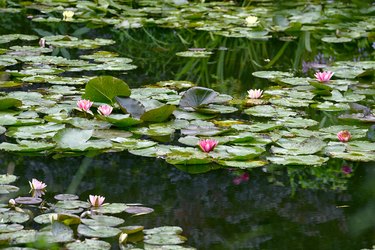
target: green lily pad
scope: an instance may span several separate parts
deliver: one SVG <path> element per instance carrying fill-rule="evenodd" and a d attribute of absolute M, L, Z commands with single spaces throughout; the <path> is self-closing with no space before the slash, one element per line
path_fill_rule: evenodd
<path fill-rule="evenodd" d="M 144 227 L 142 226 L 127 226 L 123 227 L 118 228 L 124 233 L 128 234 L 132 234 L 137 233 L 143 231 Z"/>
<path fill-rule="evenodd" d="M 293 77 L 293 74 L 288 72 L 276 71 L 257 71 L 252 73 L 253 76 L 266 79 L 274 80 L 279 78 L 292 77 Z"/>
<path fill-rule="evenodd" d="M 179 106 L 183 108 L 189 107 L 196 108 L 212 103 L 214 100 L 218 95 L 218 93 L 211 89 L 200 87 L 192 87 L 183 94 L 180 101 Z"/>
<path fill-rule="evenodd" d="M 12 243 L 12 245 L 22 244 L 31 243 L 36 241 L 36 231 L 34 230 L 20 230 L 16 232 L 4 233 L 0 234 L 0 242 L 7 242 Z"/>
<path fill-rule="evenodd" d="M 115 102 L 115 97 L 117 96 L 126 97 L 130 96 L 131 92 L 129 86 L 123 81 L 117 78 L 110 76 L 101 76 L 90 80 L 86 85 L 85 90 L 85 94 L 83 95 L 83 99 L 88 99 L 92 101 L 97 102 L 107 103 L 113 105 Z"/>
<path fill-rule="evenodd" d="M 179 90 L 194 87 L 195 84 L 189 81 L 177 81 L 171 80 L 169 81 L 161 81 L 156 83 L 155 85 L 162 87 L 166 87 Z"/>
<path fill-rule="evenodd" d="M 346 37 L 332 37 L 326 36 L 328 37 L 324 37 L 321 39 L 323 42 L 332 43 L 344 43 L 351 42 L 352 40 L 352 38 Z"/>
<path fill-rule="evenodd" d="M 93 150 L 104 149 L 112 147 L 112 142 L 105 140 L 89 140 L 93 134 L 93 130 L 84 130 L 78 129 L 68 128 L 59 131 L 53 138 L 56 142 L 58 147 L 62 149 L 66 149 L 76 151 L 82 151 Z"/>
<path fill-rule="evenodd" d="M 209 58 L 211 54 L 213 54 L 212 52 L 208 51 L 183 51 L 181 52 L 177 52 L 176 55 L 182 57 L 199 58 Z"/>
<path fill-rule="evenodd" d="M 23 229 L 24 227 L 23 225 L 17 224 L 0 224 L 0 233 L 6 233 L 19 231 Z"/>
<path fill-rule="evenodd" d="M 0 183 L 1 185 L 8 184 L 12 183 L 16 181 L 18 177 L 14 175 L 10 174 L 1 174 L 0 177 Z"/>
<path fill-rule="evenodd" d="M 84 218 L 80 220 L 82 221 L 82 223 L 88 226 L 103 226 L 114 227 L 124 223 L 124 221 L 123 219 L 112 216 L 102 215 L 91 215 L 89 219 Z"/>
<path fill-rule="evenodd" d="M 153 245 L 172 245 L 183 244 L 186 240 L 186 238 L 182 236 L 178 235 L 168 234 L 152 234 L 148 235 L 145 235 L 144 240 L 145 243 Z"/>
<path fill-rule="evenodd" d="M 326 145 L 323 141 L 316 137 L 305 138 L 301 138 L 297 137 L 298 138 L 281 139 L 276 142 L 280 147 L 271 146 L 271 152 L 275 154 L 292 155 L 303 155 L 314 154 L 322 150 Z"/>
<path fill-rule="evenodd" d="M 166 159 L 167 162 L 173 165 L 177 165 L 181 164 L 188 165 L 193 165 L 206 164 L 212 162 L 213 160 L 209 155 L 209 154 L 198 151 L 196 148 L 179 148 L 175 147 L 171 149 L 171 152 L 167 154 Z"/>
<path fill-rule="evenodd" d="M 142 123 L 142 120 L 131 117 L 130 118 L 130 114 L 112 114 L 103 118 L 105 119 L 105 120 L 118 127 L 123 128 L 129 127 Z"/>
<path fill-rule="evenodd" d="M 322 98 L 329 101 L 340 102 L 358 102 L 364 99 L 365 99 L 365 95 L 361 95 L 350 92 L 345 92 L 344 95 L 342 94 L 337 90 L 332 90 L 331 93 L 332 95 L 328 97 L 324 97 Z"/>
<path fill-rule="evenodd" d="M 22 105 L 22 101 L 19 100 L 14 98 L 0 98 L 0 110 L 4 110 L 14 107 L 20 107 Z"/>
<path fill-rule="evenodd" d="M 91 207 L 89 206 L 91 205 L 87 202 L 82 201 L 78 200 L 64 200 L 62 201 L 58 201 L 55 205 L 56 208 L 67 209 L 87 208 Z"/>
<path fill-rule="evenodd" d="M 348 104 L 344 103 L 335 103 L 326 101 L 324 102 L 310 105 L 312 106 L 310 107 L 317 109 L 327 111 L 340 111 L 349 110 L 350 108 Z"/>
<path fill-rule="evenodd" d="M 247 169 L 255 168 L 264 166 L 268 164 L 268 162 L 267 161 L 255 160 L 242 161 L 226 160 L 218 160 L 217 163 L 223 166 L 234 168 Z"/>
<path fill-rule="evenodd" d="M 10 127 L 7 133 L 5 134 L 9 137 L 11 137 L 21 139 L 42 139 L 51 138 L 60 130 L 66 127 L 65 126 L 64 124 L 60 124 L 48 123 L 48 124 L 32 126 L 14 127 Z"/>
<path fill-rule="evenodd" d="M 86 239 L 83 241 L 79 241 L 66 244 L 66 248 L 69 250 L 85 250 L 89 249 L 94 250 L 109 250 L 111 247 L 110 243 L 104 241 L 92 239 Z"/>
<path fill-rule="evenodd" d="M 51 149 L 55 147 L 55 143 L 42 142 L 23 140 L 21 140 L 16 144 L 4 142 L 0 144 L 0 150 L 2 150 L 10 152 L 38 152 L 47 150 Z"/>
<path fill-rule="evenodd" d="M 246 114 L 254 116 L 263 117 L 283 117 L 294 116 L 298 114 L 290 109 L 288 109 L 280 107 L 276 107 L 269 105 L 260 105 L 258 106 L 252 107 L 245 110 L 244 111 Z"/>
<path fill-rule="evenodd" d="M 176 108 L 175 106 L 171 105 L 161 105 L 161 106 L 150 109 L 143 113 L 140 118 L 141 120 L 151 122 L 162 122 L 168 119 L 172 113 L 173 113 Z"/>
<path fill-rule="evenodd" d="M 157 234 L 162 234 L 177 235 L 182 233 L 183 231 L 181 227 L 175 226 L 161 226 L 163 227 L 158 227 L 150 229 L 147 229 L 143 230 L 144 234 L 148 235 Z"/>
<path fill-rule="evenodd" d="M 200 113 L 209 114 L 219 114 L 219 113 L 223 114 L 227 114 L 236 112 L 238 109 L 234 107 L 222 105 L 210 104 L 206 107 L 196 108 L 195 110 Z"/>
<path fill-rule="evenodd" d="M 178 109 L 174 111 L 173 114 L 174 115 L 176 119 L 189 120 L 208 120 L 213 118 L 217 115 L 215 114 L 203 114 L 195 112 L 191 112 L 183 111 Z"/>
<path fill-rule="evenodd" d="M 146 207 L 136 206 L 128 206 L 125 210 L 126 213 L 129 213 L 134 215 L 135 216 L 147 214 L 154 212 L 154 209 Z"/>
<path fill-rule="evenodd" d="M 14 200 L 19 204 L 30 205 L 40 204 L 43 200 L 41 198 L 33 197 L 18 197 Z"/>
<path fill-rule="evenodd" d="M 165 145 L 156 145 L 149 147 L 145 148 L 129 150 L 129 153 L 145 157 L 162 157 L 171 152 L 170 147 Z"/>
<path fill-rule="evenodd" d="M 3 184 L 1 185 L 0 186 L 0 194 L 8 194 L 10 193 L 19 191 L 19 188 L 15 186 L 11 185 Z"/>
<path fill-rule="evenodd" d="M 30 218 L 29 214 L 20 212 L 12 211 L 6 211 L 4 212 L 0 212 L 0 221 L 3 223 L 18 223 L 20 224 L 28 221 Z"/>
<path fill-rule="evenodd" d="M 304 99 L 286 98 L 272 98 L 268 101 L 272 104 L 277 105 L 285 107 L 297 107 L 295 108 L 304 107 L 308 107 L 309 105 L 310 104 L 314 102 L 314 101 Z"/>
<path fill-rule="evenodd" d="M 78 233 L 84 236 L 89 237 L 102 238 L 106 238 L 113 237 L 121 233 L 121 230 L 120 230 L 116 228 L 105 226 L 89 226 L 82 224 L 80 224 L 77 229 Z"/>
<path fill-rule="evenodd" d="M 34 219 L 35 222 L 39 224 L 47 224 L 51 223 L 51 221 L 52 217 L 55 221 L 58 221 L 63 223 L 66 225 L 73 225 L 80 224 L 81 222 L 81 218 L 78 216 L 73 214 L 63 213 L 46 213 L 36 216 Z"/>
<path fill-rule="evenodd" d="M 117 95 L 116 100 L 117 102 L 123 112 L 128 113 L 133 117 L 139 119 L 144 114 L 145 110 L 145 108 L 143 104 L 139 101 L 135 99 L 131 98 L 123 97 L 118 97 Z"/>
<path fill-rule="evenodd" d="M 60 201 L 65 200 L 77 200 L 80 198 L 77 195 L 73 194 L 58 194 L 54 196 L 55 199 Z"/>
<path fill-rule="evenodd" d="M 49 231 L 41 231 L 36 234 L 37 238 L 41 238 L 46 239 L 47 242 L 52 243 L 61 243 L 74 241 L 73 234 L 73 230 L 68 226 L 64 224 L 57 221 L 54 221 L 51 226 L 51 230 Z"/>
<path fill-rule="evenodd" d="M 307 119 L 299 117 L 286 117 L 284 118 L 278 119 L 277 122 L 288 128 L 305 128 L 317 125 L 319 123 L 316 121 L 311 119 Z"/>
<path fill-rule="evenodd" d="M 328 158 L 321 157 L 314 155 L 302 155 L 294 156 L 285 155 L 281 156 L 270 156 L 266 159 L 275 164 L 284 165 L 301 165 L 318 166 L 323 165 L 327 160 L 328 162 Z"/>
<path fill-rule="evenodd" d="M 112 203 L 108 204 L 105 204 L 99 207 L 100 208 L 95 208 L 95 211 L 99 212 L 97 213 L 110 214 L 115 214 L 124 212 L 127 207 L 127 205 L 123 203 Z"/>

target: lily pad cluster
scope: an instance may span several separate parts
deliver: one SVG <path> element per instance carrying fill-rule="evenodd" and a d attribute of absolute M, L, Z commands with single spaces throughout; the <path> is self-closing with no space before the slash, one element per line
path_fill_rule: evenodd
<path fill-rule="evenodd" d="M 9 204 L 1 204 L 0 219 L 0 246 L 22 247 L 26 245 L 40 249 L 41 245 L 46 248 L 61 247 L 68 249 L 111 249 L 111 243 L 115 238 L 120 249 L 127 249 L 136 247 L 140 249 L 169 248 L 178 249 L 196 249 L 184 245 L 186 238 L 182 235 L 182 228 L 175 226 L 166 226 L 147 229 L 138 225 L 126 225 L 126 216 L 139 216 L 152 213 L 154 209 L 137 204 L 114 203 L 92 204 L 93 202 L 79 200 L 79 196 L 72 194 L 57 194 L 52 201 L 43 200 L 37 196 L 27 197 L 19 197 L 9 200 Z M 18 178 L 13 175 L 0 175 L 0 189 L 2 194 L 8 193 L 8 197 L 19 190 L 16 186 L 10 185 Z M 34 179 L 33 185 L 32 189 L 39 189 L 41 184 L 45 190 L 45 184 Z M 29 229 L 30 222 L 38 223 L 40 229 Z"/>
<path fill-rule="evenodd" d="M 192 165 L 214 163 L 228 167 L 251 168 L 267 165 L 269 162 L 282 165 L 311 165 L 316 166 L 324 164 L 330 157 L 356 161 L 375 161 L 373 142 L 367 137 L 368 125 L 348 125 L 324 127 L 316 129 L 320 122 L 310 118 L 306 113 L 306 109 L 330 111 L 345 111 L 350 113 L 337 116 L 345 122 L 349 118 L 362 122 L 374 122 L 373 108 L 358 104 L 367 98 L 366 86 L 354 80 L 332 80 L 322 83 L 310 78 L 295 78 L 289 72 L 263 71 L 254 73 L 255 76 L 266 78 L 277 84 L 264 91 L 264 96 L 256 102 L 245 99 L 239 102 L 233 101 L 231 96 L 219 93 L 211 89 L 189 85 L 183 85 L 177 82 L 166 85 L 155 84 L 147 87 L 131 89 L 123 80 L 110 76 L 102 76 L 93 78 L 87 82 L 84 89 L 53 84 L 42 93 L 34 91 L 25 92 L 17 91 L 4 94 L 0 101 L 2 107 L 0 124 L 7 140 L 0 144 L 0 150 L 19 153 L 67 155 L 94 154 L 106 152 L 118 152 L 126 150 L 135 155 L 163 158 L 169 163 L 175 165 Z M 204 152 L 198 148 L 199 141 L 208 138 L 215 140 L 219 143 L 215 150 Z M 78 111 L 76 106 L 80 99 L 91 100 L 94 112 L 83 110 Z M 345 129 L 351 133 L 351 141 L 344 143 L 337 140 L 337 133 Z M 247 114 L 249 118 L 242 120 L 228 120 L 225 116 L 239 112 Z M 103 115 L 99 106 L 105 104 L 112 108 L 107 115 Z"/>
<path fill-rule="evenodd" d="M 169 0 L 157 0 L 153 1 L 139 0 L 136 5 L 129 1 L 100 1 L 96 2 L 66 1 L 21 2 L 17 5 L 13 2 L 12 9 L 26 7 L 30 10 L 37 11 L 41 14 L 32 17 L 32 21 L 36 22 L 51 23 L 55 22 L 82 23 L 94 27 L 100 27 L 111 26 L 117 29 L 135 29 L 153 26 L 175 29 L 184 29 L 188 28 L 203 31 L 207 31 L 217 35 L 228 37 L 266 40 L 278 33 L 289 34 L 285 36 L 276 36 L 282 39 L 293 39 L 292 35 L 300 30 L 305 32 L 314 31 L 321 32 L 320 39 L 326 43 L 345 43 L 367 36 L 374 26 L 374 21 L 370 17 L 374 9 L 363 7 L 360 12 L 353 11 L 354 7 L 349 4 L 330 2 L 324 4 L 314 3 L 296 2 L 290 5 L 285 4 L 281 9 L 267 3 L 260 2 L 246 7 L 241 7 L 232 2 L 203 2 L 189 3 L 189 1 Z M 330 22 L 334 18 L 338 18 L 346 22 Z M 57 45 L 66 44 L 62 40 Z M 87 46 L 82 43 L 78 46 Z"/>

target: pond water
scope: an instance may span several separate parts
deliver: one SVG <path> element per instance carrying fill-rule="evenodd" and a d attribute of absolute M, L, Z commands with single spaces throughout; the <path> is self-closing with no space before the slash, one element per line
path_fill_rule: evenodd
<path fill-rule="evenodd" d="M 375 207 L 374 184 L 375 173 L 374 113 L 375 4 L 366 1 L 316 2 L 294 1 L 243 1 L 239 3 L 200 1 L 143 1 L 99 1 L 94 3 L 81 1 L 21 2 L 5 1 L 0 19 L 0 105 L 8 105 L 2 99 L 13 98 L 23 102 L 19 105 L 16 101 L 7 108 L 0 108 L 0 171 L 20 177 L 12 185 L 19 187 L 19 191 L 0 196 L 2 203 L 19 196 L 28 196 L 30 179 L 36 178 L 48 184 L 43 205 L 50 208 L 56 194 L 66 193 L 77 194 L 83 202 L 92 194 L 104 195 L 108 203 L 140 203 L 155 210 L 150 214 L 134 216 L 121 215 L 127 225 L 141 225 L 147 228 L 166 226 L 180 226 L 187 241 L 182 245 L 202 249 L 369 249 L 375 244 L 373 211 Z M 194 114 L 203 115 L 192 119 L 175 112 L 173 116 L 182 124 L 156 125 L 152 120 L 130 128 L 112 124 L 111 130 L 98 118 L 73 109 L 81 95 L 90 96 L 85 85 L 92 78 L 105 75 L 122 79 L 130 86 L 134 99 L 144 96 L 177 106 L 182 94 L 191 84 L 211 89 L 219 93 L 221 98 L 234 97 L 228 104 L 222 102 L 205 110 L 196 107 Z M 197 143 L 197 138 L 213 137 L 220 141 L 217 148 L 206 156 L 191 150 Z M 156 93 L 144 88 L 172 80 L 189 86 L 168 92 Z M 332 82 L 322 84 L 314 80 L 314 72 L 331 69 L 335 73 Z M 94 129 L 110 131 L 115 134 L 95 134 L 101 141 L 84 136 L 92 121 Z M 347 144 L 338 141 L 336 132 L 348 129 L 353 136 Z M 64 128 L 37 131 L 40 124 L 53 122 L 64 124 Z M 263 99 L 248 100 L 248 89 L 263 89 Z M 2 247 L 7 244 L 40 248 L 46 247 L 28 242 L 0 241 Z M 60 131 L 70 128 L 76 128 L 68 142 Z M 39 224 L 28 220 L 24 229 L 42 229 Z M 118 236 L 105 239 L 118 249 Z M 90 146 L 70 142 L 79 140 L 94 141 Z M 137 248 L 156 249 L 154 245 L 138 244 Z M 155 154 L 170 147 L 177 152 Z M 47 45 L 44 49 L 38 45 L 43 36 Z M 95 55 L 99 50 L 118 53 Z M 112 135 L 110 148 L 103 141 Z M 3 205 L 0 216 L 5 217 L 7 208 Z M 30 206 L 36 215 L 44 211 Z M 42 97 L 29 95 L 24 92 L 40 93 Z M 243 149 L 256 151 L 251 157 Z M 178 249 L 175 244 L 161 249 Z M 75 122 L 69 122 L 69 117 L 79 117 Z M 29 141 L 45 143 L 34 145 Z M 257 107 L 272 107 L 263 110 Z M 215 118 L 206 118 L 213 113 Z"/>

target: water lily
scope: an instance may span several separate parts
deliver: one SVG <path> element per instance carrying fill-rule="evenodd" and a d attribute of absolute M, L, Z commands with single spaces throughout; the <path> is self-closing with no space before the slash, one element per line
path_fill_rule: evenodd
<path fill-rule="evenodd" d="M 46 184 L 34 178 L 33 178 L 31 182 L 29 180 L 29 182 L 31 189 L 36 190 L 42 190 L 46 188 L 47 186 Z"/>
<path fill-rule="evenodd" d="M 112 113 L 113 107 L 112 107 L 109 105 L 101 105 L 98 109 L 98 113 L 101 115 L 105 116 L 109 116 Z"/>
<path fill-rule="evenodd" d="M 314 75 L 319 82 L 326 82 L 330 81 L 330 80 L 334 73 L 330 71 L 325 71 L 323 72 L 316 72 Z"/>
<path fill-rule="evenodd" d="M 104 203 L 105 197 L 96 195 L 89 195 L 89 200 L 92 206 L 95 207 L 99 207 Z"/>
<path fill-rule="evenodd" d="M 63 19 L 64 21 L 68 21 L 72 20 L 73 15 L 74 17 L 74 12 L 69 10 L 68 11 L 64 11 L 63 14 Z"/>
<path fill-rule="evenodd" d="M 251 99 L 258 99 L 262 97 L 263 91 L 264 90 L 258 89 L 251 89 L 247 91 L 248 93 L 248 97 Z"/>
<path fill-rule="evenodd" d="M 93 113 L 90 110 L 90 109 L 93 104 L 94 103 L 89 100 L 82 99 L 78 101 L 77 100 L 77 104 L 78 110 L 88 113 Z"/>
<path fill-rule="evenodd" d="M 41 48 L 45 48 L 46 46 L 46 40 L 44 38 L 40 38 L 39 43 L 39 44 Z"/>
<path fill-rule="evenodd" d="M 199 146 L 202 150 L 203 151 L 207 153 L 211 151 L 217 146 L 218 143 L 219 142 L 213 139 L 203 139 L 199 141 Z"/>
<path fill-rule="evenodd" d="M 29 182 L 31 188 L 30 192 L 32 192 L 32 196 L 38 198 L 44 195 L 45 193 L 45 189 L 47 186 L 46 184 L 34 178 L 33 178 L 31 182 L 29 180 Z"/>
<path fill-rule="evenodd" d="M 342 130 L 344 131 L 339 131 L 337 134 L 338 139 L 342 142 L 348 142 L 350 140 L 351 136 L 350 132 L 346 130 Z"/>
<path fill-rule="evenodd" d="M 250 27 L 251 26 L 255 26 L 259 23 L 258 18 L 259 17 L 253 16 L 249 16 L 244 20 L 246 21 L 246 25 Z"/>
<path fill-rule="evenodd" d="M 346 165 L 342 167 L 341 170 L 343 173 L 347 175 L 348 174 L 352 173 L 352 168 L 349 166 Z"/>

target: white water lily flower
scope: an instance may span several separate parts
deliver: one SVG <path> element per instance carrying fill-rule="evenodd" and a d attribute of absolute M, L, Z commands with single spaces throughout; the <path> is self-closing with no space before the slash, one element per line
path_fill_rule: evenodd
<path fill-rule="evenodd" d="M 64 21 L 71 20 L 72 20 L 73 15 L 74 17 L 74 12 L 69 10 L 68 11 L 64 11 L 63 14 L 63 19 Z"/>
<path fill-rule="evenodd" d="M 259 17 L 253 16 L 249 16 L 244 20 L 246 21 L 246 25 L 249 26 L 255 26 L 259 23 L 258 18 Z"/>

